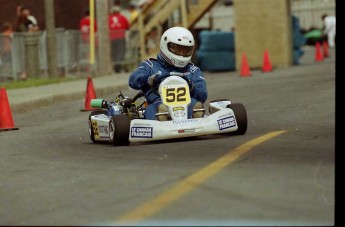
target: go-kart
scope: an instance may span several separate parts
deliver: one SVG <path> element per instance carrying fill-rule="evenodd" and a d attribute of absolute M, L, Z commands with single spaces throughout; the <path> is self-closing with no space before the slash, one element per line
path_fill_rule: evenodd
<path fill-rule="evenodd" d="M 121 91 L 114 101 L 109 102 L 103 99 L 92 99 L 90 105 L 98 110 L 92 111 L 89 116 L 89 131 L 90 139 L 95 143 L 102 141 L 110 141 L 114 146 L 123 145 L 128 145 L 132 142 L 139 142 L 181 138 L 201 136 L 215 134 L 238 135 L 244 135 L 247 130 L 247 116 L 245 108 L 242 103 L 231 103 L 229 99 L 214 100 L 209 103 L 208 113 L 207 115 L 205 109 L 197 109 L 192 111 L 203 111 L 202 117 L 198 118 L 188 118 L 188 106 L 191 101 L 189 84 L 186 76 L 180 73 L 174 73 L 163 78 L 158 86 L 158 91 L 162 101 L 168 108 L 168 112 L 158 113 L 155 115 L 165 115 L 165 121 L 145 119 L 145 110 L 147 103 L 141 90 L 132 98 L 123 95 Z M 142 102 L 138 102 L 142 96 L 144 100 Z"/>

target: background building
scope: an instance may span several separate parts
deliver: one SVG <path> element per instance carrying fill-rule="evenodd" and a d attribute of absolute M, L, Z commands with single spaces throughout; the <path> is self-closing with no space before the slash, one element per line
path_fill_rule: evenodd
<path fill-rule="evenodd" d="M 79 22 L 80 18 L 84 15 L 84 10 L 89 8 L 89 0 L 54 0 L 54 7 L 56 27 L 62 27 L 66 29 L 79 29 Z M 12 22 L 10 23 L 15 24 L 16 14 L 16 6 L 23 4 L 30 10 L 32 15 L 36 17 L 37 21 L 41 30 L 45 30 L 46 26 L 45 21 L 44 0 L 0 0 L 0 25 L 5 21 Z"/>

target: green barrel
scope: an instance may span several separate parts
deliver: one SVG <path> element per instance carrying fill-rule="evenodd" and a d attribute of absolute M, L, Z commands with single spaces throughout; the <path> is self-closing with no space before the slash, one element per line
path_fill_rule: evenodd
<path fill-rule="evenodd" d="M 103 108 L 103 105 L 104 99 L 91 99 L 91 107 L 94 108 Z"/>

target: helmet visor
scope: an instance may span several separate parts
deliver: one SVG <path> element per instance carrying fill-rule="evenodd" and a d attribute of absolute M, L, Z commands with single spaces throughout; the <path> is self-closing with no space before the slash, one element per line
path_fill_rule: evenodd
<path fill-rule="evenodd" d="M 168 49 L 173 53 L 177 55 L 185 57 L 189 57 L 191 56 L 193 52 L 194 46 L 187 46 L 181 45 L 174 43 L 168 43 Z"/>

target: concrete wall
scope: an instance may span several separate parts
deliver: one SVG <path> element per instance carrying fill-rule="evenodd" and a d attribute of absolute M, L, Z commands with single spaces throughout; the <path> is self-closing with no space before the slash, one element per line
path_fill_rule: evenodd
<path fill-rule="evenodd" d="M 235 37 L 236 69 L 240 69 L 243 53 L 247 54 L 247 58 L 250 68 L 261 68 L 263 63 L 263 56 L 266 49 L 269 53 L 271 63 L 273 67 L 290 66 L 293 62 L 292 31 L 290 1 L 288 0 L 234 0 Z"/>

